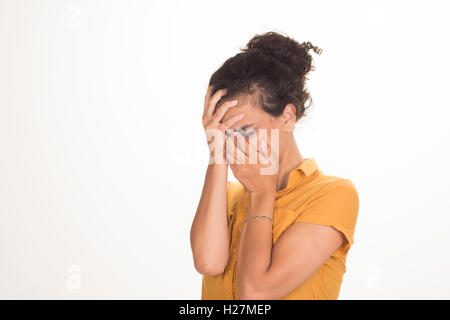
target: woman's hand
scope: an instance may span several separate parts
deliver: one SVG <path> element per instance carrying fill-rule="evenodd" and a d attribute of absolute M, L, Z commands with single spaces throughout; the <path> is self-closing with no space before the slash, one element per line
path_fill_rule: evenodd
<path fill-rule="evenodd" d="M 213 86 L 209 86 L 204 101 L 204 110 L 202 118 L 203 127 L 204 127 L 210 152 L 210 157 L 209 164 L 215 163 L 222 164 L 226 164 L 225 157 L 225 131 L 242 118 L 243 113 L 236 115 L 224 122 L 221 121 L 228 110 L 238 104 L 238 100 L 228 101 L 224 103 L 216 110 L 216 105 L 221 98 L 226 94 L 227 89 L 223 89 L 219 90 L 211 97 Z"/>
<path fill-rule="evenodd" d="M 252 129 L 254 134 L 247 135 L 247 133 L 234 132 L 226 138 L 227 151 L 226 155 L 226 159 L 235 176 L 247 190 L 252 195 L 273 196 L 276 192 L 276 183 L 278 171 L 278 158 L 276 150 L 272 150 L 265 139 Z M 275 168 L 274 170 L 267 170 L 268 167 Z M 234 147 L 229 148 L 233 144 Z"/>

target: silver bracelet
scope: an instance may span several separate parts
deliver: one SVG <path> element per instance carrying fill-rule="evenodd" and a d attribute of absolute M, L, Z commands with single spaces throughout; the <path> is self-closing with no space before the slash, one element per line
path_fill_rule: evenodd
<path fill-rule="evenodd" d="M 259 218 L 258 217 L 267 219 L 271 221 L 273 226 L 273 223 L 274 225 L 273 219 L 267 216 L 263 215 L 257 215 L 253 216 L 250 216 L 245 218 L 243 223 L 245 223 L 255 218 Z"/>

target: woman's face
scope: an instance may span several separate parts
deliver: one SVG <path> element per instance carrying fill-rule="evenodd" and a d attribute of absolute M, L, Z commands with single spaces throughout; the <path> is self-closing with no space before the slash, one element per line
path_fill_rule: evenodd
<path fill-rule="evenodd" d="M 285 129 L 284 131 L 285 123 L 282 117 L 274 117 L 265 111 L 260 107 L 256 96 L 252 95 L 240 95 L 238 98 L 238 105 L 231 108 L 227 112 L 223 118 L 222 122 L 240 113 L 244 114 L 243 118 L 234 124 L 230 129 L 239 130 L 243 130 L 240 132 L 245 132 L 251 134 L 251 131 L 259 132 L 259 129 L 266 129 L 267 139 L 270 146 L 271 142 L 271 135 L 274 129 L 278 129 L 278 142 L 280 154 L 282 153 L 285 140 L 287 137 Z M 220 108 L 221 103 L 216 107 Z"/>

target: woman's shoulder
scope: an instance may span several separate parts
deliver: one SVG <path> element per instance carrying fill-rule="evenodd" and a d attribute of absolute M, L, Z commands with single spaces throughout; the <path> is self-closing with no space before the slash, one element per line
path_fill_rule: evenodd
<path fill-rule="evenodd" d="M 321 224 L 331 226 L 342 232 L 347 239 L 347 243 L 345 244 L 340 252 L 336 253 L 337 256 L 343 256 L 354 242 L 353 237 L 358 217 L 359 207 L 359 197 L 357 189 L 355 185 L 351 179 L 337 176 L 327 175 L 323 175 L 320 180 L 317 180 L 317 187 L 314 193 L 310 196 L 305 204 L 298 213 L 295 222 L 304 222 Z"/>
<path fill-rule="evenodd" d="M 351 179 L 333 175 L 325 175 L 321 173 L 322 177 L 317 180 L 317 185 L 313 194 L 308 200 L 305 210 L 312 212 L 316 215 L 321 215 L 332 216 L 336 218 L 339 216 L 345 216 L 347 220 L 355 221 L 357 217 L 359 209 L 359 193 L 355 184 Z"/>
<path fill-rule="evenodd" d="M 317 177 L 312 183 L 317 191 L 316 196 L 319 196 L 332 191 L 339 191 L 342 193 L 354 194 L 358 195 L 358 190 L 354 182 L 349 178 L 342 177 L 338 176 L 325 174 L 320 171 L 320 173 Z"/>

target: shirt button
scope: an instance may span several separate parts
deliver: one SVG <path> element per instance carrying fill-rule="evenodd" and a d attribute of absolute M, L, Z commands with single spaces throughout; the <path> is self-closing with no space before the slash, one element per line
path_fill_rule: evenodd
<path fill-rule="evenodd" d="M 230 269 L 226 272 L 229 274 L 233 273 L 232 272 L 232 270 Z"/>
<path fill-rule="evenodd" d="M 235 248 L 233 248 L 233 252 L 236 253 L 237 251 L 237 249 Z"/>

